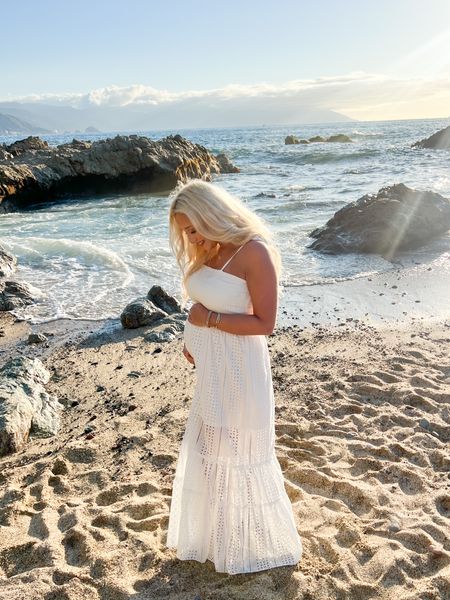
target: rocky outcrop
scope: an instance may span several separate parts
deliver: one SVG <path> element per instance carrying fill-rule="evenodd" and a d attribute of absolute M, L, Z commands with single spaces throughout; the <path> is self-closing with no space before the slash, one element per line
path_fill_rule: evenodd
<path fill-rule="evenodd" d="M 19 140 L 5 147 L 10 154 L 15 157 L 28 152 L 35 151 L 44 150 L 48 150 L 49 146 L 47 142 L 43 140 L 36 136 L 29 136 L 27 139 Z"/>
<path fill-rule="evenodd" d="M 77 195 L 90 195 L 101 193 L 165 192 L 174 188 L 178 182 L 193 178 L 210 179 L 212 175 L 222 172 L 218 160 L 204 147 L 190 142 L 179 135 L 169 136 L 159 141 L 136 135 L 119 136 L 92 142 L 75 140 L 52 148 L 39 138 L 31 137 L 1 148 L 3 153 L 0 157 L 0 212 L 26 208 L 39 202 L 61 197 Z"/>
<path fill-rule="evenodd" d="M 16 270 L 17 260 L 15 256 L 8 252 L 5 248 L 0 245 L 0 277 L 9 277 Z"/>
<path fill-rule="evenodd" d="M 55 396 L 51 396 L 46 392 L 44 387 L 50 378 L 50 374 L 39 359 L 29 359 L 25 357 L 20 357 L 8 361 L 0 371 L 0 456 L 16 452 L 24 447 L 30 435 L 37 437 L 48 437 L 56 434 L 59 427 L 61 406 Z"/>
<path fill-rule="evenodd" d="M 352 139 L 344 134 L 337 134 L 331 136 L 327 138 L 320 136 L 315 136 L 308 139 L 299 139 L 293 135 L 290 135 L 285 138 L 285 145 L 299 144 L 322 143 L 351 143 Z"/>
<path fill-rule="evenodd" d="M 28 305 L 35 303 L 35 297 L 38 290 L 32 286 L 23 282 L 20 283 L 15 281 L 0 281 L 0 311 L 10 311 Z"/>
<path fill-rule="evenodd" d="M 413 144 L 412 147 L 421 148 L 446 149 L 450 149 L 450 126 L 437 132 L 429 137 L 419 141 Z"/>
<path fill-rule="evenodd" d="M 308 247 L 326 253 L 333 254 L 355 252 L 378 254 L 390 260 L 399 251 L 411 250 L 426 244 L 450 229 L 450 201 L 439 194 L 427 191 L 423 192 L 411 189 L 403 184 L 399 184 L 383 188 L 376 194 L 366 195 L 339 210 L 324 226 L 308 234 L 315 239 Z"/>

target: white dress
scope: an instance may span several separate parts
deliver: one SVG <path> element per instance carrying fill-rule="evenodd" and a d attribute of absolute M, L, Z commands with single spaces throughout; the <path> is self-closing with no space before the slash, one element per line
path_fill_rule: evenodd
<path fill-rule="evenodd" d="M 166 547 L 177 549 L 177 557 L 182 560 L 213 561 L 216 571 L 232 574 L 253 572 L 298 563 L 302 554 L 302 543 L 295 524 L 292 506 L 285 490 L 282 471 L 275 454 L 274 400 L 269 352 L 265 335 L 238 335 L 203 326 L 198 326 L 186 321 L 184 331 L 185 345 L 195 362 L 197 376 L 195 390 L 177 462 L 173 485 Z M 219 270 L 204 265 L 187 279 L 187 290 L 192 300 L 221 313 L 252 313 L 252 304 L 246 281 L 223 270 L 234 256 Z"/>

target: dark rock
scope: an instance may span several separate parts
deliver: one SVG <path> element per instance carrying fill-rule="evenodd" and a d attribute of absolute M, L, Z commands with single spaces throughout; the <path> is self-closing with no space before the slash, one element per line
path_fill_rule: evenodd
<path fill-rule="evenodd" d="M 41 343 L 46 342 L 48 339 L 44 334 L 40 333 L 30 333 L 28 337 L 27 342 L 28 344 Z"/>
<path fill-rule="evenodd" d="M 34 288 L 28 284 L 23 282 L 21 283 L 13 281 L 0 281 L 0 311 L 7 311 L 14 310 L 21 307 L 35 303 L 34 292 Z"/>
<path fill-rule="evenodd" d="M 285 144 L 298 144 L 321 143 L 350 143 L 352 142 L 351 138 L 344 134 L 337 134 L 331 136 L 327 138 L 320 136 L 315 136 L 308 139 L 299 139 L 292 135 L 285 137 Z"/>
<path fill-rule="evenodd" d="M 14 157 L 18 156 L 27 152 L 43 150 L 47 150 L 49 147 L 48 143 L 37 136 L 29 136 L 27 139 L 19 140 L 6 147 L 6 150 Z"/>
<path fill-rule="evenodd" d="M 31 360 L 25 357 L 10 359 L 0 370 L 0 456 L 18 451 L 24 447 L 30 434 L 36 437 L 48 437 L 56 434 L 58 430 L 60 421 L 59 413 L 62 407 L 55 396 L 49 396 L 45 390 L 44 385 L 50 380 L 50 374 L 39 359 Z"/>
<path fill-rule="evenodd" d="M 377 194 L 366 195 L 339 210 L 325 225 L 308 234 L 316 240 L 307 247 L 326 253 L 333 254 L 353 252 L 374 253 L 390 259 L 399 251 L 411 250 L 426 244 L 450 229 L 450 201 L 439 194 L 427 191 L 422 192 L 411 189 L 403 184 L 397 184 L 380 190 Z"/>
<path fill-rule="evenodd" d="M 219 165 L 221 173 L 239 173 L 240 169 L 231 163 L 231 162 L 226 154 L 222 153 L 221 153 L 217 155 L 216 154 L 216 159 Z"/>
<path fill-rule="evenodd" d="M 450 126 L 441 130 L 432 135 L 428 138 L 419 141 L 413 144 L 412 147 L 421 148 L 446 149 L 450 149 Z"/>
<path fill-rule="evenodd" d="M 299 144 L 299 140 L 293 135 L 287 135 L 285 139 L 285 145 Z"/>
<path fill-rule="evenodd" d="M 159 141 L 154 141 L 147 137 L 134 135 L 118 136 L 93 142 L 74 140 L 70 143 L 52 147 L 38 138 L 30 138 L 16 142 L 4 149 L 9 153 L 14 153 L 14 159 L 0 160 L 0 211 L 4 212 L 31 206 L 50 199 L 76 195 L 91 195 L 100 193 L 163 192 L 173 189 L 179 181 L 186 181 L 191 178 L 210 179 L 212 174 L 219 174 L 221 169 L 215 157 L 204 147 L 190 142 L 179 135 L 169 136 Z"/>
<path fill-rule="evenodd" d="M 351 143 L 352 141 L 350 137 L 344 134 L 337 134 L 332 136 L 331 136 L 326 140 L 325 141 L 333 143 Z"/>
<path fill-rule="evenodd" d="M 157 285 L 153 285 L 149 291 L 147 295 L 147 299 L 151 301 L 155 305 L 166 313 L 170 314 L 174 313 L 178 313 L 182 312 L 181 306 L 177 300 L 173 297 L 168 294 L 161 286 Z"/>
<path fill-rule="evenodd" d="M 0 244 L 0 277 L 7 277 L 13 273 L 16 269 L 17 261 L 16 257 L 11 254 L 7 251 Z"/>
<path fill-rule="evenodd" d="M 123 328 L 136 328 L 154 323 L 167 315 L 167 313 L 156 306 L 151 301 L 146 298 L 138 298 L 127 305 L 120 316 L 121 321 Z"/>

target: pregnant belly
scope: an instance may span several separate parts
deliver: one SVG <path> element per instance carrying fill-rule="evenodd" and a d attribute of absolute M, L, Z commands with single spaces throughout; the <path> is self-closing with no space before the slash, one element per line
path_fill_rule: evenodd
<path fill-rule="evenodd" d="M 200 341 L 199 336 L 202 332 L 203 328 L 192 324 L 190 321 L 186 320 L 184 327 L 184 334 L 183 332 L 184 343 L 188 352 L 193 356 L 194 360 L 198 354 L 199 346 Z"/>

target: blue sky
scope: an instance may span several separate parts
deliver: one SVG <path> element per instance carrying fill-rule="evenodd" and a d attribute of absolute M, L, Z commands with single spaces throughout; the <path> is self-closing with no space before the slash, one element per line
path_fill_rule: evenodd
<path fill-rule="evenodd" d="M 392 84 L 400 95 L 399 86 L 405 84 L 404 94 L 416 96 L 419 118 L 429 106 L 429 116 L 449 116 L 440 113 L 448 103 L 446 88 L 450 74 L 450 0 L 279 0 L 248 0 L 219 2 L 195 0 L 146 1 L 142 0 L 46 0 L 19 2 L 0 0 L 2 26 L 2 76 L 0 86 L 0 100 L 10 100 L 33 95 L 38 100 L 46 95 L 85 95 L 97 90 L 103 99 L 105 89 L 139 87 L 158 91 L 160 101 L 165 92 L 178 95 L 222 89 L 232 85 L 243 88 L 268 85 L 283 92 L 290 83 L 313 81 L 317 90 L 322 85 L 326 96 L 328 82 L 349 77 L 356 82 L 353 106 L 341 98 L 343 106 L 333 105 L 331 109 L 355 112 L 355 116 L 382 118 Z M 386 98 L 373 98 L 373 86 L 386 78 Z M 415 116 L 412 97 L 406 116 Z M 369 77 L 372 88 L 365 86 Z"/>

